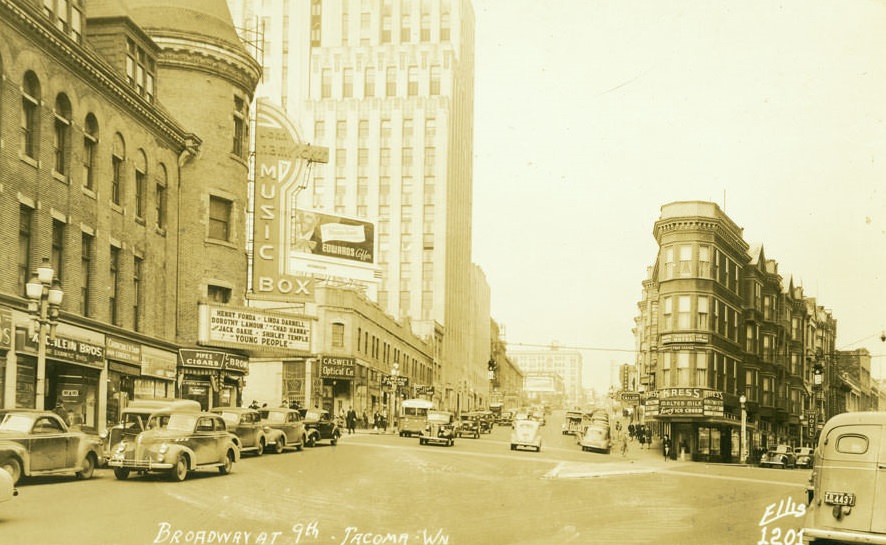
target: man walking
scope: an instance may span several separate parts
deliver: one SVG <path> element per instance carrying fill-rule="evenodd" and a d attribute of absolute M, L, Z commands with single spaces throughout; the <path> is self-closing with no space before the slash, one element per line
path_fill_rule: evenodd
<path fill-rule="evenodd" d="M 351 406 L 348 411 L 346 416 L 346 420 L 348 432 L 348 434 L 353 434 L 355 433 L 357 417 L 356 411 Z"/>

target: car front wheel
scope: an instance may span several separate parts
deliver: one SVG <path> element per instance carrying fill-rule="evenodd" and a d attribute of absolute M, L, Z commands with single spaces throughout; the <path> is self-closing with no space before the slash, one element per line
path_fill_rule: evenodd
<path fill-rule="evenodd" d="M 309 447 L 314 447 L 316 443 L 316 439 L 314 434 L 311 434 L 307 436 L 306 445 Z"/>
<path fill-rule="evenodd" d="M 188 460 L 186 456 L 183 455 L 178 458 L 174 467 L 171 471 L 171 476 L 174 481 L 178 482 L 182 482 L 187 478 L 188 472 Z"/>
<path fill-rule="evenodd" d="M 91 453 L 87 454 L 81 466 L 81 470 L 76 473 L 77 478 L 83 480 L 87 480 L 93 477 L 94 470 L 96 465 L 94 455 Z"/>
<path fill-rule="evenodd" d="M 285 444 L 283 437 L 281 437 L 275 442 L 274 453 L 276 454 L 280 454 L 284 452 Z"/>

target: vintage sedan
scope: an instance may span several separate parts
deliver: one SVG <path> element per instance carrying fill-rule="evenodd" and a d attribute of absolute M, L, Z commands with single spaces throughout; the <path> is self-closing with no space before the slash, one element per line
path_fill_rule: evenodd
<path fill-rule="evenodd" d="M 0 502 L 10 501 L 13 497 L 18 495 L 18 491 L 14 484 L 12 476 L 8 473 L 6 471 L 0 470 Z"/>
<path fill-rule="evenodd" d="M 457 436 L 460 438 L 466 436 L 476 438 L 480 438 L 480 428 L 479 417 L 472 413 L 465 413 L 461 415 L 457 430 Z"/>
<path fill-rule="evenodd" d="M 307 442 L 307 437 L 304 423 L 298 410 L 280 407 L 282 408 L 264 408 L 259 410 L 262 420 L 267 432 L 272 429 L 281 431 L 279 436 L 269 436 L 269 438 L 274 437 L 273 447 L 275 452 L 280 453 L 286 448 L 290 447 L 301 451 Z"/>
<path fill-rule="evenodd" d="M 24 476 L 54 475 L 74 473 L 79 479 L 90 479 L 93 475 L 94 469 L 102 463 L 103 459 L 102 439 L 97 435 L 76 431 L 70 431 L 62 419 L 53 412 L 27 409 L 4 410 L 0 418 L 0 467 L 11 475 L 15 484 Z"/>
<path fill-rule="evenodd" d="M 273 444 L 278 454 L 283 452 L 283 443 L 280 439 L 283 433 L 279 430 L 268 428 L 263 424 L 260 412 L 256 409 L 235 407 L 215 407 L 211 412 L 218 414 L 224 419 L 228 430 L 236 435 L 239 439 L 240 452 L 252 452 L 258 456 L 262 455 L 268 445 Z"/>
<path fill-rule="evenodd" d="M 313 448 L 320 440 L 328 439 L 331 445 L 336 445 L 338 440 L 341 436 L 340 428 L 338 423 L 327 410 L 317 409 L 299 409 L 300 413 L 302 417 L 306 431 L 306 445 Z"/>
<path fill-rule="evenodd" d="M 419 444 L 424 445 L 432 443 L 440 443 L 449 446 L 455 445 L 455 437 L 457 426 L 454 414 L 447 411 L 430 410 L 428 413 L 426 426 L 419 438 Z"/>
<path fill-rule="evenodd" d="M 764 467 L 781 468 L 783 469 L 796 467 L 796 457 L 792 446 L 786 445 L 779 445 L 768 450 L 761 456 L 759 466 Z"/>
<path fill-rule="evenodd" d="M 134 400 L 122 411 L 120 422 L 102 433 L 105 460 L 109 459 L 111 446 L 115 445 L 124 439 L 133 439 L 140 433 L 148 429 L 148 423 L 152 416 L 156 417 L 163 414 L 168 414 L 173 411 L 182 411 L 186 410 L 197 411 L 202 410 L 198 401 L 181 399 L 143 400 Z M 155 418 L 155 423 L 165 425 L 165 419 L 159 419 Z"/>
<path fill-rule="evenodd" d="M 240 456 L 237 436 L 228 431 L 225 422 L 220 415 L 206 412 L 172 412 L 165 428 L 148 430 L 141 433 L 133 440 L 124 440 L 114 446 L 108 465 L 113 468 L 116 479 L 125 480 L 131 471 L 147 472 L 152 471 L 166 472 L 174 481 L 184 481 L 190 471 L 212 468 L 217 468 L 222 475 L 230 473 Z"/>
<path fill-rule="evenodd" d="M 582 451 L 594 451 L 609 454 L 612 444 L 609 424 L 592 423 L 586 427 L 580 436 L 578 442 L 581 447 Z"/>
<path fill-rule="evenodd" d="M 540 451 L 542 446 L 541 429 L 540 430 L 541 423 L 533 419 L 528 420 L 519 420 L 515 421 L 511 434 L 510 449 L 515 451 L 519 448 L 533 448 L 536 452 Z"/>
<path fill-rule="evenodd" d="M 796 467 L 801 468 L 810 469 L 813 467 L 814 453 L 814 449 L 810 447 L 797 447 L 794 452 L 796 457 Z"/>

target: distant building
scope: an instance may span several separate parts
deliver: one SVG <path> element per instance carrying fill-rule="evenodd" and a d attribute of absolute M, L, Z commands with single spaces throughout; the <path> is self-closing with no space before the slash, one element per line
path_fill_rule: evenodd
<path fill-rule="evenodd" d="M 564 402 L 571 406 L 581 406 L 584 402 L 582 357 L 580 352 L 576 350 L 559 348 L 556 344 L 552 344 L 549 348 L 534 350 L 516 349 L 509 352 L 511 358 L 526 375 L 541 373 L 558 375 L 563 384 L 565 398 Z"/>

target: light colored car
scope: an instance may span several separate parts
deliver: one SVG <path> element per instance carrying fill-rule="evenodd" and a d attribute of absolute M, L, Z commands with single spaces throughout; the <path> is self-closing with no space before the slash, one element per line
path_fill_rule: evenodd
<path fill-rule="evenodd" d="M 814 449 L 810 447 L 797 447 L 794 452 L 796 457 L 796 467 L 800 468 L 811 469 L 813 465 L 814 453 Z"/>
<path fill-rule="evenodd" d="M 93 475 L 94 469 L 102 463 L 103 459 L 102 441 L 98 435 L 75 431 L 70 431 L 62 419 L 53 412 L 27 409 L 4 410 L 0 418 L 0 467 L 12 476 L 14 485 L 23 476 L 55 475 L 72 473 L 81 479 L 90 479 Z"/>
<path fill-rule="evenodd" d="M 224 419 L 228 431 L 236 435 L 239 440 L 240 453 L 251 452 L 259 456 L 263 454 L 267 446 L 273 444 L 278 454 L 283 452 L 285 440 L 281 441 L 282 431 L 263 425 L 261 413 L 256 409 L 236 407 L 218 407 L 210 411 L 217 414 Z"/>
<path fill-rule="evenodd" d="M 0 502 L 10 501 L 13 497 L 18 495 L 18 490 L 15 488 L 12 476 L 4 470 L 0 470 Z"/>
<path fill-rule="evenodd" d="M 842 543 L 886 544 L 886 442 L 886 412 L 846 412 L 832 417 L 823 426 L 815 451 L 804 524 L 802 529 L 803 541 L 812 545 Z"/>
<path fill-rule="evenodd" d="M 759 465 L 762 467 L 781 468 L 783 469 L 796 467 L 796 457 L 792 446 L 786 445 L 778 445 L 774 448 L 770 449 L 761 456 Z"/>
<path fill-rule="evenodd" d="M 201 408 L 200 403 L 194 400 L 175 399 L 153 400 L 134 400 L 121 412 L 121 421 L 101 434 L 103 442 L 105 460 L 109 459 L 111 446 L 117 444 L 125 438 L 132 439 L 148 428 L 148 422 L 153 415 L 167 414 L 173 411 L 179 411 L 190 410 L 199 412 Z M 159 423 L 164 419 L 154 420 Z"/>
<path fill-rule="evenodd" d="M 429 410 L 428 413 L 426 426 L 419 438 L 419 444 L 424 445 L 433 443 L 443 444 L 447 446 L 453 446 L 455 443 L 455 437 L 457 429 L 457 424 L 453 413 L 446 411 Z"/>
<path fill-rule="evenodd" d="M 510 446 L 511 450 L 516 450 L 519 448 L 534 448 L 536 452 L 540 451 L 542 446 L 541 429 L 541 423 L 536 420 L 515 420 L 511 434 Z"/>
<path fill-rule="evenodd" d="M 262 418 L 262 424 L 267 428 L 281 431 L 281 436 L 269 435 L 269 440 L 273 440 L 273 451 L 279 453 L 285 448 L 294 448 L 301 451 L 307 442 L 305 426 L 298 410 L 280 407 L 282 408 L 264 408 L 259 410 Z"/>
<path fill-rule="evenodd" d="M 579 438 L 579 444 L 581 447 L 582 451 L 597 451 L 609 454 L 612 444 L 610 428 L 608 424 L 602 424 L 592 423 L 587 427 Z"/>
<path fill-rule="evenodd" d="M 203 412 L 172 412 L 164 428 L 147 430 L 138 435 L 134 440 L 124 440 L 113 447 L 108 465 L 113 468 L 116 479 L 125 480 L 131 471 L 147 472 L 152 471 L 166 472 L 174 481 L 184 481 L 190 471 L 216 467 L 223 476 L 231 472 L 240 455 L 236 436 L 228 431 L 224 420 L 218 414 Z"/>

